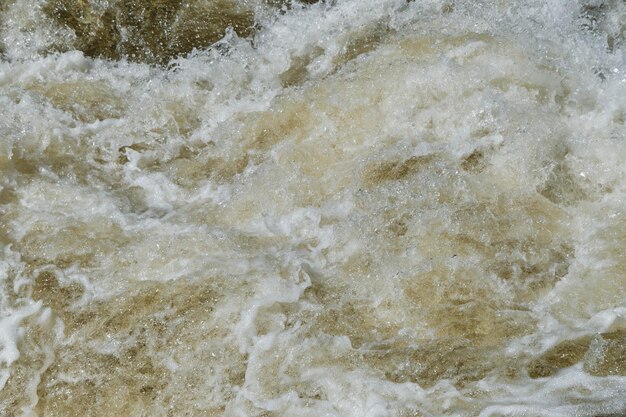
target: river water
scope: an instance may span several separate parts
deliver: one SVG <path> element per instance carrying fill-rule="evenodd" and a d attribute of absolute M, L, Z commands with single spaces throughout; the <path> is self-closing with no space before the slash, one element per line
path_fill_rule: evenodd
<path fill-rule="evenodd" d="M 317 2 L 204 0 L 4 0 L 0 1 L 0 414 L 4 416 L 342 416 L 366 417 L 509 416 L 626 416 L 626 3 L 620 0 L 330 0 Z"/>

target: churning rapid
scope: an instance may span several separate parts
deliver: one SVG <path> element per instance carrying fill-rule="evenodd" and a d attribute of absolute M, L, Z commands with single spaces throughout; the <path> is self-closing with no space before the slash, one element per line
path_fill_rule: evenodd
<path fill-rule="evenodd" d="M 314 2 L 251 0 L 1 0 L 0 13 L 0 416 L 310 416 L 366 417 L 511 416 L 626 416 L 626 3 L 621 0 L 333 0 Z"/>

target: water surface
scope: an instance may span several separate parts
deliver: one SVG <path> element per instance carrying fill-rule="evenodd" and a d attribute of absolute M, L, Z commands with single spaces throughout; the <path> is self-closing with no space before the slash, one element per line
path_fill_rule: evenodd
<path fill-rule="evenodd" d="M 3 0 L 0 9 L 0 414 L 8 416 L 481 416 L 625 416 L 626 409 L 626 4 L 621 1 L 388 0 L 286 1 L 174 0 L 147 1 Z"/>

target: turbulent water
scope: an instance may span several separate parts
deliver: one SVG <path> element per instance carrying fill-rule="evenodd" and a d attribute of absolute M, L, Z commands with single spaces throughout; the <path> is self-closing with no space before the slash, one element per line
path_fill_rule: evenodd
<path fill-rule="evenodd" d="M 0 412 L 1 416 L 319 416 L 364 417 L 511 416 L 616 417 L 626 415 L 626 4 L 621 0 L 329 0 L 321 2 L 205 0 L 0 0 Z"/>

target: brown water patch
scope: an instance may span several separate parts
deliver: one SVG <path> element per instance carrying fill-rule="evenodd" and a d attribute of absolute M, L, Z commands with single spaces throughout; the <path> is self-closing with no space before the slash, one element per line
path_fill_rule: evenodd
<path fill-rule="evenodd" d="M 302 84 L 308 78 L 309 74 L 307 67 L 312 61 L 315 58 L 319 56 L 324 52 L 322 48 L 316 47 L 309 54 L 297 55 L 291 57 L 291 63 L 290 68 L 282 73 L 279 77 L 283 86 L 285 88 Z"/>
<path fill-rule="evenodd" d="M 49 271 L 45 271 L 38 274 L 34 281 L 31 298 L 36 301 L 41 300 L 57 314 L 62 314 L 71 304 L 79 299 L 83 292 L 83 287 L 77 283 L 73 283 L 66 285 L 61 285 L 53 272 Z"/>
<path fill-rule="evenodd" d="M 485 156 L 483 151 L 479 149 L 475 149 L 472 153 L 465 157 L 461 163 L 461 168 L 466 171 L 473 173 L 477 173 L 483 170 L 486 164 L 484 160 Z"/>
<path fill-rule="evenodd" d="M 197 110 L 201 105 L 197 103 L 189 102 L 186 100 L 168 100 L 165 106 L 165 108 L 171 116 L 174 126 L 170 129 L 178 134 L 176 135 L 187 136 L 196 129 L 200 127 L 201 123 Z"/>
<path fill-rule="evenodd" d="M 454 2 L 451 1 L 447 1 L 443 3 L 441 7 L 441 10 L 443 14 L 448 14 L 453 12 L 455 7 Z"/>
<path fill-rule="evenodd" d="M 129 152 L 136 152 L 140 154 L 137 164 L 141 169 L 166 173 L 173 183 L 183 187 L 192 188 L 199 186 L 203 182 L 210 180 L 219 183 L 229 182 L 237 175 L 242 173 L 248 165 L 250 158 L 247 154 L 234 155 L 230 158 L 223 156 L 217 156 L 213 150 L 203 144 L 195 146 L 189 145 L 182 145 L 176 156 L 163 158 L 159 153 L 158 143 L 137 142 L 130 145 L 121 146 L 118 150 L 117 164 L 125 164 L 129 162 Z M 129 187 L 125 190 L 116 190 L 120 197 L 127 201 L 132 206 L 145 208 L 144 191 L 136 187 Z"/>
<path fill-rule="evenodd" d="M 626 375 L 626 330 L 619 330 L 614 332 L 604 333 L 593 339 L 590 345 L 590 349 L 585 359 L 584 370 L 594 376 Z"/>
<path fill-rule="evenodd" d="M 354 348 L 358 348 L 365 344 L 381 342 L 397 335 L 399 328 L 393 324 L 377 318 L 375 312 L 375 308 L 370 305 L 349 301 L 341 305 L 332 307 L 327 305 L 324 312 L 318 319 L 316 324 L 320 330 L 327 334 L 341 336 L 348 336 Z"/>
<path fill-rule="evenodd" d="M 574 256 L 574 248 L 566 242 L 555 242 L 554 248 L 541 242 L 525 239 L 523 240 L 506 240 L 495 243 L 500 251 L 497 258 L 493 260 L 490 269 L 500 277 L 507 280 L 514 280 L 528 285 L 528 289 L 540 291 L 551 288 L 554 284 L 568 273 L 570 264 Z M 524 253 L 527 257 L 517 255 Z"/>
<path fill-rule="evenodd" d="M 0 0 L 0 24 L 1 26 L 4 22 L 4 16 L 6 15 L 6 11 L 8 7 L 14 0 Z M 6 51 L 6 47 L 3 42 L 0 41 L 0 60 L 4 59 L 4 55 Z"/>
<path fill-rule="evenodd" d="M 311 111 L 306 102 L 286 100 L 281 100 L 273 105 L 271 110 L 259 113 L 253 116 L 253 120 L 246 120 L 246 129 L 244 132 L 244 149 L 249 152 L 253 152 L 266 151 L 278 143 L 289 138 L 295 138 L 300 141 L 307 137 L 307 136 L 314 127 L 315 120 L 311 117 Z"/>
<path fill-rule="evenodd" d="M 392 217 L 389 222 L 387 227 L 389 231 L 393 235 L 397 237 L 402 237 L 406 235 L 408 231 L 410 222 L 410 215 L 405 213 L 396 217 Z"/>
<path fill-rule="evenodd" d="M 18 416 L 23 414 L 25 408 L 29 408 L 32 404 L 32 400 L 29 396 L 32 392 L 32 381 L 47 369 L 54 356 L 53 351 L 54 335 L 47 329 L 48 325 L 38 322 L 39 315 L 35 314 L 20 323 L 25 329 L 18 346 L 20 353 L 19 359 L 12 364 L 10 376 L 0 393 L 0 415 L 7 416 Z"/>
<path fill-rule="evenodd" d="M 624 110 L 620 109 L 614 112 L 613 117 L 613 123 L 622 126 L 626 123 L 626 113 Z"/>
<path fill-rule="evenodd" d="M 483 283 L 472 281 L 482 276 L 481 272 L 466 267 L 456 270 L 445 269 L 435 270 L 428 274 L 420 274 L 416 279 L 406 280 L 404 290 L 408 302 L 419 312 L 414 314 L 414 320 L 426 321 L 436 336 L 443 339 L 454 338 L 466 341 L 467 345 L 473 347 L 502 346 L 514 337 L 532 333 L 535 325 L 535 320 L 530 313 L 514 303 L 503 301 L 494 282 L 487 281 Z"/>
<path fill-rule="evenodd" d="M 335 68 L 339 68 L 350 61 L 377 48 L 392 31 L 387 24 L 379 23 L 367 26 L 354 33 L 348 34 L 349 38 L 342 51 L 342 52 L 333 59 L 333 64 Z"/>
<path fill-rule="evenodd" d="M 425 155 L 421 156 L 414 156 L 408 159 L 401 161 L 389 161 L 380 163 L 376 163 L 367 167 L 363 175 L 365 183 L 371 186 L 379 184 L 386 181 L 395 181 L 403 179 L 411 174 L 427 168 L 432 163 L 437 159 L 435 155 Z"/>
<path fill-rule="evenodd" d="M 223 410 L 222 405 L 232 396 L 231 387 L 244 383 L 245 359 L 235 347 L 224 341 L 229 329 L 214 317 L 214 309 L 221 303 L 224 283 L 217 278 L 199 282 L 137 283 L 130 292 L 111 299 L 94 301 L 89 305 L 73 311 L 65 311 L 63 318 L 73 342 L 69 345 L 60 347 L 56 361 L 44 374 L 38 389 L 40 411 L 45 415 L 57 416 L 76 415 L 101 415 L 156 414 L 161 409 L 169 409 L 172 415 L 220 415 Z M 110 353 L 106 353 L 96 346 L 109 346 Z"/>
<path fill-rule="evenodd" d="M 170 174 L 174 182 L 179 185 L 190 188 L 196 187 L 203 181 L 211 180 L 217 183 L 221 183 L 230 182 L 237 175 L 242 173 L 248 165 L 250 159 L 246 154 L 238 158 L 230 160 L 223 158 L 204 158 L 190 159 L 178 158 L 164 165 L 164 167 Z"/>
<path fill-rule="evenodd" d="M 521 335 L 531 333 L 535 323 L 527 312 L 503 309 L 499 310 L 482 301 L 470 301 L 458 305 L 451 303 L 436 311 L 431 320 L 437 329 L 437 333 L 441 338 L 459 337 L 469 341 L 472 346 L 494 346 L 501 345 L 512 338 Z"/>
<path fill-rule="evenodd" d="M 553 166 L 547 179 L 543 185 L 537 189 L 540 194 L 556 204 L 561 204 L 568 206 L 576 203 L 580 201 L 588 199 L 588 195 L 578 182 L 565 162 L 566 161 L 559 161 Z"/>
<path fill-rule="evenodd" d="M 116 0 L 105 3 L 94 3 L 81 0 L 49 0 L 43 7 L 44 12 L 59 25 L 70 28 L 76 35 L 73 47 L 84 52 L 86 56 L 118 60 L 123 56 L 132 61 L 145 62 L 155 64 L 166 64 L 170 59 L 187 54 L 195 48 L 200 49 L 206 48 L 224 36 L 227 27 L 232 26 L 239 36 L 245 37 L 253 33 L 254 13 L 242 3 L 223 0 L 190 0 L 126 1 Z"/>
<path fill-rule="evenodd" d="M 127 241 L 122 231 L 118 226 L 104 219 L 95 219 L 89 223 L 77 221 L 70 225 L 61 226 L 43 223 L 37 223 L 30 230 L 19 242 L 23 260 L 32 266 L 51 264 L 64 268 L 77 264 L 84 266 L 91 265 L 98 256 L 109 256 Z"/>
<path fill-rule="evenodd" d="M 34 175 L 38 173 L 38 167 L 36 161 L 29 159 L 23 158 L 16 155 L 16 157 L 12 158 L 13 162 L 13 166 L 18 173 L 28 175 Z"/>
<path fill-rule="evenodd" d="M 494 351 L 488 348 L 480 348 L 469 346 L 462 339 L 440 339 L 422 342 L 417 347 L 382 351 L 371 351 L 363 354 L 364 360 L 372 367 L 384 373 L 385 378 L 396 383 L 412 382 L 424 387 L 431 387 L 444 378 L 451 381 L 460 388 L 468 383 L 482 379 L 495 367 L 499 361 Z"/>
<path fill-rule="evenodd" d="M 424 259 L 424 270 L 399 278 L 406 302 L 415 310 L 406 321 L 414 320 L 431 330 L 436 343 L 453 340 L 459 355 L 454 351 L 443 357 L 436 357 L 426 353 L 422 368 L 417 369 L 410 368 L 410 377 L 421 383 L 433 384 L 440 378 L 452 378 L 455 383 L 480 379 L 492 370 L 516 377 L 519 372 L 516 366 L 505 368 L 502 359 L 491 359 L 502 354 L 502 348 L 511 340 L 535 331 L 536 320 L 529 307 L 567 273 L 573 254 L 564 223 L 565 214 L 544 199 L 529 196 L 513 201 L 501 198 L 472 203 L 453 203 L 450 221 L 442 230 L 434 223 L 419 235 L 418 246 Z M 461 375 L 458 379 L 453 375 L 456 369 Z M 431 359 L 440 365 L 429 365 Z M 422 354 L 419 348 L 414 355 Z"/>
<path fill-rule="evenodd" d="M 561 369 L 571 366 L 581 361 L 587 352 L 591 338 L 589 335 L 578 339 L 564 341 L 551 348 L 540 356 L 532 361 L 528 366 L 528 373 L 531 378 L 538 378 L 552 376 Z"/>
<path fill-rule="evenodd" d="M 451 218 L 451 224 L 443 230 L 436 228 L 422 234 L 419 246 L 424 255 L 434 264 L 430 273 L 441 285 L 451 277 L 458 277 L 468 289 L 487 281 L 481 279 L 471 280 L 477 274 L 489 276 L 493 274 L 502 280 L 509 281 L 515 289 L 517 300 L 521 302 L 533 299 L 552 286 L 567 273 L 574 254 L 564 222 L 566 214 L 543 199 L 532 196 L 513 200 L 501 196 L 493 200 L 456 205 Z M 463 267 L 454 266 L 456 258 L 464 260 Z M 471 260 L 480 260 L 478 264 Z"/>
<path fill-rule="evenodd" d="M 626 375 L 626 331 L 621 330 L 590 336 L 586 336 L 576 339 L 564 341 L 549 349 L 528 364 L 528 373 L 531 378 L 550 377 L 560 370 L 582 362 L 584 370 L 590 374 L 595 376 Z"/>
<path fill-rule="evenodd" d="M 140 153 L 155 149 L 153 144 L 141 142 L 137 142 L 130 145 L 126 145 L 122 146 L 118 149 L 119 156 L 117 162 L 122 164 L 127 163 L 130 161 L 127 154 L 127 150 L 131 150 Z"/>
<path fill-rule="evenodd" d="M 16 202 L 18 201 L 18 197 L 16 192 L 15 191 L 12 187 L 4 186 L 3 185 L 0 191 L 0 206 Z"/>
<path fill-rule="evenodd" d="M 121 117 L 125 109 L 123 101 L 113 93 L 111 88 L 106 82 L 100 81 L 72 81 L 52 85 L 46 88 L 43 92 L 44 96 L 48 98 L 53 106 L 69 113 L 76 119 L 85 123 L 90 123 L 106 119 Z"/>
<path fill-rule="evenodd" d="M 52 140 L 43 152 L 32 159 L 32 163 L 35 163 L 40 169 L 44 167 L 50 170 L 60 177 L 75 181 L 79 184 L 89 186 L 92 175 L 100 175 L 90 164 L 88 155 L 84 155 L 86 145 L 78 141 L 60 140 Z M 109 178 L 115 178 L 115 175 L 110 175 Z"/>

